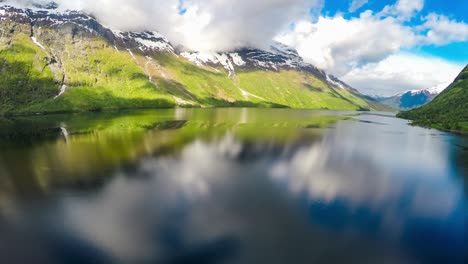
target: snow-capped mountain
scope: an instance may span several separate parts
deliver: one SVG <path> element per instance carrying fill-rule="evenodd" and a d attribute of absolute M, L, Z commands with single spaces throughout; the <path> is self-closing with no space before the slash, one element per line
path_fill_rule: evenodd
<path fill-rule="evenodd" d="M 280 43 L 276 42 L 271 45 L 269 50 L 262 50 L 250 48 L 246 48 L 228 52 L 218 53 L 214 52 L 210 53 L 204 52 L 181 52 L 181 55 L 199 66 L 206 65 L 221 65 L 228 70 L 230 74 L 234 74 L 234 68 L 249 69 L 257 69 L 271 71 L 277 71 L 281 69 L 294 69 L 308 71 L 326 79 L 326 73 L 310 64 L 305 63 L 295 50 Z"/>
<path fill-rule="evenodd" d="M 384 97 L 374 96 L 375 99 L 380 102 L 395 108 L 404 110 L 413 109 L 424 105 L 429 103 L 443 91 L 448 85 L 442 84 L 429 89 L 421 90 L 412 90 L 397 94 L 393 96 L 388 97 Z"/>
<path fill-rule="evenodd" d="M 92 15 L 78 11 L 60 9 L 58 5 L 52 2 L 46 5 L 12 6 L 6 1 L 0 1 L 0 48 L 9 49 L 21 48 L 29 52 L 30 60 L 39 69 L 50 69 L 53 81 L 58 89 L 55 94 L 41 93 L 41 97 L 57 99 L 67 96 L 69 90 L 75 87 L 115 87 L 119 85 L 135 87 L 136 80 L 149 82 L 142 87 L 155 87 L 150 93 L 157 97 L 171 98 L 166 104 L 211 106 L 240 104 L 245 105 L 260 104 L 273 106 L 330 109 L 375 109 L 381 106 L 337 78 L 304 61 L 294 49 L 277 42 L 272 43 L 268 49 L 260 49 L 248 47 L 226 52 L 204 52 L 190 51 L 183 47 L 173 45 L 165 36 L 155 31 L 125 32 L 113 29 L 102 24 Z M 120 97 L 134 96 L 123 91 Z M 31 50 L 30 45 L 36 46 Z"/>
<path fill-rule="evenodd" d="M 81 34 L 94 34 L 102 36 L 114 44 L 116 49 L 121 49 L 125 50 L 137 48 L 143 53 L 157 51 L 178 54 L 186 58 L 195 64 L 199 66 L 207 65 L 212 66 L 223 66 L 229 73 L 229 75 L 235 74 L 235 68 L 246 69 L 255 69 L 275 71 L 283 69 L 295 69 L 309 72 L 320 77 L 335 88 L 346 89 L 353 92 L 358 92 L 347 84 L 335 77 L 327 74 L 322 70 L 304 61 L 296 50 L 281 43 L 277 42 L 272 43 L 269 50 L 263 50 L 252 48 L 245 48 L 229 52 L 223 52 L 221 53 L 213 52 L 212 53 L 187 51 L 182 47 L 177 48 L 172 45 L 169 40 L 159 33 L 154 31 L 134 32 L 124 32 L 116 30 L 112 30 L 100 24 L 94 17 L 84 13 L 75 11 L 64 11 L 60 10 L 58 4 L 53 2 L 44 5 L 34 4 L 25 8 L 18 8 L 8 5 L 0 7 L 0 20 L 11 19 L 18 21 L 27 21 L 38 27 L 44 26 L 61 29 L 72 26 L 81 28 Z"/>

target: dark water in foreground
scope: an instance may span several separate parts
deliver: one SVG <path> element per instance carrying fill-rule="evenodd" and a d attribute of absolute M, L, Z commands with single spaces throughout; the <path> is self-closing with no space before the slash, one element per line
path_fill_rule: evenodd
<path fill-rule="evenodd" d="M 297 110 L 237 109 L 178 109 L 170 110 L 35 117 L 19 117 L 14 119 L 0 119 L 0 263 L 291 263 L 468 263 L 468 139 L 447 133 L 408 126 L 404 120 L 382 115 Z"/>

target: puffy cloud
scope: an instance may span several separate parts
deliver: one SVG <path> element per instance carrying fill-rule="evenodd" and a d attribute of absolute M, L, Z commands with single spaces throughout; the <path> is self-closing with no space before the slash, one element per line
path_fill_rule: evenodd
<path fill-rule="evenodd" d="M 223 51 L 245 46 L 266 47 L 278 32 L 284 30 L 296 20 L 310 18 L 312 9 L 320 6 L 321 0 L 238 0 L 234 1 L 224 0 L 88 0 L 56 0 L 62 9 L 73 9 L 84 10 L 94 15 L 104 24 L 119 30 L 157 30 L 164 34 L 172 41 L 193 50 L 206 51 Z M 23 4 L 32 1 L 24 0 L 15 0 L 14 2 Z M 46 2 L 51 0 L 32 0 Z"/>
<path fill-rule="evenodd" d="M 277 37 L 278 40 L 297 48 L 299 53 L 308 61 L 325 70 L 343 79 L 361 91 L 373 94 L 384 94 L 388 95 L 412 89 L 425 89 L 450 83 L 462 67 L 456 64 L 437 59 L 406 54 L 402 55 L 401 51 L 428 45 L 444 45 L 455 42 L 468 40 L 468 24 L 437 14 L 430 14 L 425 17 L 417 16 L 424 7 L 424 0 L 397 0 L 394 5 L 388 5 L 380 11 L 375 13 L 369 10 L 362 12 L 360 16 L 347 19 L 341 14 L 331 17 L 321 16 L 315 23 L 305 19 L 297 23 L 295 28 Z M 351 7 L 356 4 L 352 1 Z"/>
<path fill-rule="evenodd" d="M 307 21 L 303 21 L 297 24 L 294 30 L 283 35 L 278 38 L 280 41 L 293 46 L 297 48 L 299 53 L 309 61 L 319 67 L 330 71 L 334 74 L 340 76 L 345 74 L 355 67 L 359 67 L 371 63 L 377 62 L 398 51 L 402 48 L 413 46 L 416 42 L 416 37 L 410 28 L 400 24 L 394 17 L 389 17 L 381 19 L 373 15 L 371 11 L 366 11 L 358 18 L 347 20 L 341 16 L 331 17 L 320 17 L 317 23 L 312 23 Z"/>
<path fill-rule="evenodd" d="M 341 78 L 354 87 L 359 87 L 360 91 L 366 94 L 376 94 L 390 96 L 408 90 L 418 90 L 432 88 L 437 86 L 446 88 L 456 77 L 462 69 L 464 65 L 449 62 L 439 58 L 419 56 L 413 54 L 400 52 L 396 54 L 392 55 L 377 63 L 371 63 L 359 68 L 355 68 Z"/>
<path fill-rule="evenodd" d="M 365 5 L 370 1 L 368 0 L 353 0 L 351 3 L 349 8 L 349 12 L 354 12 L 356 11 Z"/>
<path fill-rule="evenodd" d="M 414 15 L 422 10 L 424 6 L 424 0 L 398 0 L 398 1 L 394 7 L 395 13 L 405 19 L 408 19 L 414 16 Z"/>
<path fill-rule="evenodd" d="M 394 5 L 388 5 L 383 8 L 383 10 L 378 13 L 378 17 L 393 16 L 401 21 L 406 21 L 410 20 L 424 8 L 424 0 L 397 0 Z"/>
<path fill-rule="evenodd" d="M 448 44 L 452 42 L 457 42 L 468 41 L 468 24 L 454 20 L 452 20 L 445 16 L 432 13 L 424 18 L 425 22 L 419 29 L 423 31 L 427 30 L 426 36 L 424 41 L 428 44 L 443 45 Z"/>

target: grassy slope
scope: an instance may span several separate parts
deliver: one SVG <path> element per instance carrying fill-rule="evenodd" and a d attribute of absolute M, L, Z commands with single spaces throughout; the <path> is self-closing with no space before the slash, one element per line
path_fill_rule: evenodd
<path fill-rule="evenodd" d="M 368 107 L 367 103 L 363 100 L 346 91 L 337 89 L 333 89 L 323 82 L 312 75 L 296 71 L 280 71 L 282 72 L 262 71 L 246 71 L 238 73 L 239 82 L 240 86 L 246 91 L 251 94 L 251 98 L 259 97 L 276 104 L 288 106 L 295 108 L 330 109 L 351 110 L 355 110 Z"/>
<path fill-rule="evenodd" d="M 46 65 L 46 54 L 38 47 L 29 40 L 29 36 L 22 34 L 16 34 L 13 38 L 8 49 L 1 45 L 0 46 L 0 112 L 4 112 L 13 111 L 25 105 L 29 105 L 46 100 L 46 99 L 54 96 L 58 91 L 52 72 Z"/>
<path fill-rule="evenodd" d="M 255 106 L 353 110 L 362 109 L 374 109 L 379 108 L 345 90 L 330 88 L 326 83 L 312 75 L 296 71 L 241 71 L 233 78 L 228 78 L 225 69 L 216 69 L 208 66 L 198 67 L 184 59 L 173 55 L 156 53 L 150 58 L 138 54 L 138 51 L 133 51 L 133 56 L 126 50 L 117 51 L 103 39 L 82 37 L 73 39 L 70 35 L 59 34 L 49 29 L 39 29 L 38 39 L 46 47 L 45 51 L 31 41 L 28 26 L 22 25 L 10 38 L 10 43 L 0 41 L 0 71 L 9 73 L 0 75 L 0 112 L 15 113 L 91 111 L 126 108 L 161 108 L 179 105 L 214 107 L 225 106 Z M 67 87 L 65 94 L 55 99 L 63 82 Z M 46 64 L 53 59 L 58 60 L 49 66 Z"/>
<path fill-rule="evenodd" d="M 400 113 L 398 117 L 409 119 L 414 121 L 414 124 L 448 130 L 463 131 L 468 131 L 468 64 L 453 83 L 442 93 L 429 104 L 415 110 Z"/>
<path fill-rule="evenodd" d="M 118 52 L 102 40 L 96 39 L 89 39 L 80 45 L 67 43 L 64 52 L 68 56 L 63 56 L 63 65 L 65 70 L 67 90 L 64 95 L 56 99 L 51 99 L 23 110 L 27 112 L 43 111 L 50 112 L 94 110 L 124 108 L 154 108 L 171 107 L 175 105 L 174 99 L 165 92 L 163 88 L 157 86 L 151 82 L 143 70 L 134 61 L 131 55 L 126 52 Z"/>

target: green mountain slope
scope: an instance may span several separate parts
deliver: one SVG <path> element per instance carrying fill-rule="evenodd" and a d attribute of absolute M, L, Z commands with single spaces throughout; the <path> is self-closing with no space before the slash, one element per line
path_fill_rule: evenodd
<path fill-rule="evenodd" d="M 468 64 L 451 85 L 430 103 L 420 108 L 410 111 L 400 113 L 398 116 L 402 118 L 413 120 L 414 124 L 448 130 L 461 131 L 468 131 Z"/>
<path fill-rule="evenodd" d="M 389 110 L 385 106 L 368 100 L 355 91 L 343 88 L 328 82 L 325 74 L 314 69 L 278 67 L 271 71 L 251 65 L 226 67 L 226 63 L 232 64 L 231 59 L 217 63 L 195 63 L 174 50 L 170 44 L 149 33 L 138 33 L 116 34 L 101 25 L 91 17 L 82 14 L 74 13 L 48 15 L 45 10 L 41 13 L 8 7 L 4 7 L 3 15 L 0 19 L 0 114 L 69 112 L 132 108 L 168 108 L 177 106 L 190 107 L 217 107 L 240 106 L 307 108 L 316 109 L 365 110 Z M 163 50 L 152 46 L 168 46 Z"/>

